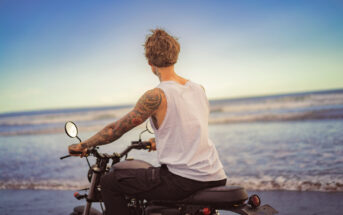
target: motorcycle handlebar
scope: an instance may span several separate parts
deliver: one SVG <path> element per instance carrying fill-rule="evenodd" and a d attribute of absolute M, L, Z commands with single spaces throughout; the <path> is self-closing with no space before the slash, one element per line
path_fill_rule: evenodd
<path fill-rule="evenodd" d="M 112 158 L 119 157 L 119 158 L 123 157 L 129 153 L 132 149 L 150 149 L 151 145 L 152 144 L 148 141 L 132 141 L 130 146 L 127 147 L 123 152 L 119 153 L 120 154 L 115 153 L 112 155 L 104 154 L 100 153 L 94 148 L 89 150 L 89 153 L 91 153 L 96 157 L 105 158 Z M 71 155 L 68 155 L 60 157 L 61 160 L 66 158 L 71 157 Z"/>
<path fill-rule="evenodd" d="M 151 142 L 149 141 L 133 141 L 132 140 L 131 145 L 134 145 L 134 148 L 137 149 L 150 149 L 151 145 Z"/>
<path fill-rule="evenodd" d="M 130 146 L 127 147 L 124 151 L 119 154 L 119 156 L 120 158 L 124 156 L 133 149 L 150 149 L 151 145 L 152 144 L 148 141 L 132 141 Z"/>

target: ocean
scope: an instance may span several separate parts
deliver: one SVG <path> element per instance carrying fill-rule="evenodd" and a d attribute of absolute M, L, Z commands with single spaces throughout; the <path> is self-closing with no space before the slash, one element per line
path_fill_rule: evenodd
<path fill-rule="evenodd" d="M 328 192 L 343 191 L 343 89 L 337 90 L 242 98 L 215 100 L 210 102 L 209 134 L 216 146 L 228 177 L 228 184 L 237 184 L 245 187 L 249 190 L 285 190 L 308 191 L 324 191 Z M 11 189 L 72 190 L 86 187 L 88 183 L 86 177 L 88 167 L 85 159 L 74 157 L 59 161 L 59 157 L 67 154 L 67 146 L 78 141 L 68 137 L 64 132 L 64 125 L 66 121 L 73 121 L 78 125 L 80 138 L 85 140 L 107 124 L 123 116 L 132 106 L 122 106 L 85 108 L 64 109 L 9 113 L 0 114 L 0 189 Z M 109 153 L 120 152 L 133 140 L 137 140 L 140 132 L 144 129 L 144 124 L 134 129 L 112 144 L 101 146 L 101 151 Z M 129 157 L 146 160 L 154 165 L 158 165 L 155 152 L 140 151 L 130 152 Z M 149 139 L 152 135 L 145 133 L 142 139 Z"/>

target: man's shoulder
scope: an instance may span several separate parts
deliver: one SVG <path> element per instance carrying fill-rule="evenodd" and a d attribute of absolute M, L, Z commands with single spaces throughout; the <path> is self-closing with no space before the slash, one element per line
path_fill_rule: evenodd
<path fill-rule="evenodd" d="M 156 87 L 145 92 L 138 101 L 136 106 L 141 107 L 143 107 L 147 109 L 154 110 L 158 109 L 158 108 L 163 101 L 165 96 L 163 91 L 161 89 Z"/>
<path fill-rule="evenodd" d="M 163 93 L 163 90 L 158 87 L 155 87 L 155 88 L 148 90 L 143 94 L 146 95 L 154 95 L 158 94 Z"/>
<path fill-rule="evenodd" d="M 203 89 L 201 90 L 205 91 L 205 87 L 203 85 L 193 81 L 188 81 L 190 85 L 191 84 L 194 86 L 198 86 L 196 87 Z"/>

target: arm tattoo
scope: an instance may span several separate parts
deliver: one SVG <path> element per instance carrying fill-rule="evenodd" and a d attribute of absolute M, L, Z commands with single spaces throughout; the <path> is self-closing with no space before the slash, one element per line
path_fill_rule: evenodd
<path fill-rule="evenodd" d="M 142 123 L 157 111 L 161 103 L 164 98 L 164 94 L 162 90 L 158 88 L 156 88 L 146 92 L 139 100 L 136 104 L 133 110 L 131 111 L 122 118 L 115 122 L 108 125 L 96 134 L 87 140 L 80 144 L 84 147 L 94 147 L 100 145 L 111 143 L 119 138 L 125 133 L 138 125 Z"/>

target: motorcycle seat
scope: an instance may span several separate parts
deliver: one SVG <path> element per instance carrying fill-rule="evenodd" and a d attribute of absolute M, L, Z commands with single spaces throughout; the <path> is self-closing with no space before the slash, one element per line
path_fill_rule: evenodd
<path fill-rule="evenodd" d="M 230 206 L 242 203 L 248 199 L 248 195 L 243 187 L 237 186 L 217 186 L 219 187 L 214 187 L 201 190 L 193 194 L 185 199 L 176 201 L 154 201 L 155 203 L 170 204 L 170 203 L 177 204 L 200 205 L 208 205 L 221 207 Z"/>

